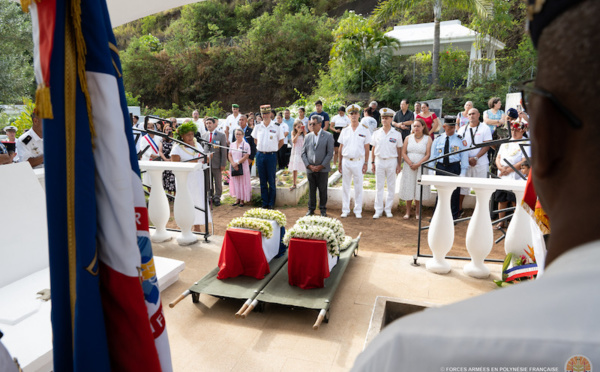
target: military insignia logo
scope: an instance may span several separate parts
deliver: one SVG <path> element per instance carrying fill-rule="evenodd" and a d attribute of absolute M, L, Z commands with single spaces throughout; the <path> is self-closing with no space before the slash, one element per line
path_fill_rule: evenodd
<path fill-rule="evenodd" d="M 591 362 L 587 357 L 580 355 L 575 355 L 568 359 L 565 366 L 565 372 L 592 372 L 592 366 Z"/>

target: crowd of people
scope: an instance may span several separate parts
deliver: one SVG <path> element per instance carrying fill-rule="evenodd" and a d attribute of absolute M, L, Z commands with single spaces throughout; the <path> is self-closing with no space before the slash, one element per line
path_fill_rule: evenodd
<path fill-rule="evenodd" d="M 403 99 L 397 112 L 389 108 L 380 108 L 374 100 L 365 109 L 356 104 L 341 106 L 333 117 L 323 110 L 322 101 L 315 102 L 315 110 L 307 116 L 304 107 L 299 108 L 297 117 L 293 118 L 289 109 L 277 112 L 268 105 L 261 106 L 259 112 L 241 113 L 238 104 L 231 105 L 231 112 L 224 121 L 213 117 L 201 118 L 197 110 L 180 124 L 176 118 L 152 119 L 147 115 L 141 123 L 138 116 L 131 115 L 137 149 L 139 160 L 186 161 L 202 161 L 204 154 L 208 154 L 211 190 L 210 202 L 215 208 L 221 204 L 224 182 L 229 182 L 229 195 L 235 199 L 234 206 L 243 206 L 252 199 L 251 174 L 253 166 L 260 181 L 262 208 L 274 208 L 277 195 L 276 170 L 286 169 L 292 173 L 291 191 L 296 189 L 300 173 L 305 173 L 309 183 L 308 215 L 315 214 L 318 189 L 320 214 L 327 216 L 327 183 L 331 170 L 338 170 L 342 175 L 342 218 L 349 217 L 351 199 L 354 199 L 353 213 L 356 218 L 362 218 L 364 173 L 372 171 L 376 180 L 376 194 L 373 219 L 378 219 L 384 214 L 391 219 L 397 175 L 402 172 L 398 197 L 407 203 L 403 218 L 419 217 L 419 200 L 429 200 L 430 190 L 417 184 L 426 163 L 441 175 L 454 174 L 459 176 L 487 178 L 490 172 L 501 179 L 518 179 L 515 168 L 527 173 L 527 159 L 519 143 L 513 142 L 493 147 L 481 145 L 494 139 L 503 138 L 523 139 L 527 134 L 527 114 L 520 108 L 503 111 L 501 98 L 493 97 L 488 102 L 489 109 L 481 115 L 470 100 L 466 102 L 463 110 L 455 116 L 438 117 L 427 102 L 416 102 L 411 112 L 409 100 Z M 4 130 L 15 143 L 13 152 L 0 144 L 0 162 L 29 161 L 33 167 L 43 167 L 43 146 L 41 122 L 34 114 L 32 128 L 17 139 L 14 135 L 16 128 L 9 126 Z M 457 188 L 451 198 L 452 213 L 455 220 L 462 215 L 464 197 L 471 192 L 468 188 Z M 501 210 L 516 202 L 514 194 L 500 189 L 495 196 Z M 175 177 L 171 171 L 164 171 L 163 188 L 174 195 L 176 189 Z M 143 183 L 150 189 L 152 185 L 149 177 L 143 174 Z M 174 138 L 184 142 L 190 146 L 176 142 Z M 468 148 L 472 150 L 454 153 Z M 505 226 L 504 221 L 497 228 Z"/>
<path fill-rule="evenodd" d="M 277 195 L 276 170 L 287 169 L 292 175 L 291 191 L 296 190 L 299 173 L 305 173 L 309 184 L 308 215 L 315 214 L 318 193 L 320 215 L 327 216 L 327 182 L 332 170 L 342 173 L 342 218 L 349 217 L 351 199 L 354 199 L 353 213 L 356 218 L 362 218 L 363 180 L 365 172 L 372 171 L 376 180 L 376 194 L 373 219 L 378 219 L 384 214 L 391 219 L 397 176 L 402 172 L 398 196 L 407 203 L 403 218 L 419 217 L 419 200 L 430 199 L 430 189 L 416 184 L 423 170 L 424 163 L 437 170 L 436 174 L 486 178 L 490 172 L 502 179 L 518 179 L 515 168 L 528 175 L 527 158 L 522 152 L 521 143 L 508 143 L 501 146 L 482 146 L 487 142 L 500 138 L 523 139 L 527 131 L 528 116 L 519 105 L 519 110 L 512 108 L 504 112 L 500 98 L 494 97 L 488 101 L 489 109 L 481 115 L 470 100 L 465 103 L 464 110 L 453 116 L 439 118 L 426 102 L 416 102 L 411 112 L 409 100 L 403 99 L 397 112 L 389 108 L 379 108 L 375 100 L 363 109 L 358 105 L 340 106 L 336 115 L 332 117 L 324 111 L 322 101 L 315 102 L 315 111 L 306 117 L 304 108 L 299 108 L 297 118 L 293 118 L 289 109 L 277 112 L 268 105 L 261 106 L 259 112 L 241 113 L 238 105 L 232 105 L 232 113 L 224 120 L 207 117 L 201 120 L 197 111 L 192 112 L 192 119 L 185 119 L 184 123 L 190 122 L 196 126 L 196 139 L 211 144 L 212 149 L 203 148 L 203 152 L 212 154 L 209 159 L 213 185 L 212 204 L 219 207 L 222 193 L 222 174 L 227 167 L 229 174 L 229 193 L 235 200 L 234 206 L 244 206 L 252 198 L 250 173 L 254 165 L 260 181 L 262 208 L 273 209 Z M 150 134 L 143 136 L 138 149 L 144 158 L 161 157 L 168 158 L 171 145 L 168 140 L 153 146 Z M 462 215 L 464 197 L 471 192 L 469 188 L 457 188 L 452 196 L 452 212 L 455 220 Z M 501 210 L 515 203 L 514 193 L 499 189 L 495 197 Z M 178 125 L 175 117 L 160 123 L 157 130 L 171 133 Z M 171 176 L 165 172 L 165 189 L 170 191 L 174 187 Z M 471 148 L 461 153 L 455 152 Z M 503 221 L 498 228 L 505 226 Z"/>

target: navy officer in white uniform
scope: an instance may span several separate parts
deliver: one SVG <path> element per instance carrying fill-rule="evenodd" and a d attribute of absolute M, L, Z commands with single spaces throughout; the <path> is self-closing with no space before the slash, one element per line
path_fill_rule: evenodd
<path fill-rule="evenodd" d="M 262 203 L 262 208 L 270 209 L 274 209 L 276 198 L 276 181 L 277 151 L 283 146 L 284 138 L 283 133 L 280 129 L 271 119 L 271 109 L 270 105 L 262 105 L 260 109 L 263 116 L 263 122 L 256 125 L 252 133 L 255 142 L 257 147 L 256 164 L 258 174 L 260 182 Z"/>
<path fill-rule="evenodd" d="M 371 140 L 372 150 L 372 170 L 376 177 L 376 187 L 375 210 L 374 219 L 380 218 L 384 210 L 387 217 L 389 218 L 393 217 L 392 210 L 397 175 L 401 170 L 401 148 L 403 145 L 403 140 L 400 132 L 392 128 L 392 123 L 395 112 L 388 108 L 382 108 L 379 112 L 383 126 L 374 132 Z M 384 209 L 384 185 L 387 181 L 388 190 Z"/>
<path fill-rule="evenodd" d="M 341 217 L 346 218 L 350 211 L 350 185 L 354 180 L 354 201 L 355 199 L 354 211 L 356 218 L 362 218 L 363 178 L 364 172 L 366 174 L 369 155 L 369 147 L 371 140 L 371 133 L 368 126 L 359 124 L 360 108 L 357 104 L 353 104 L 347 107 L 346 112 L 350 116 L 351 124 L 342 130 L 339 138 L 341 159 L 339 165 L 339 170 L 342 175 L 342 185 L 343 189 L 342 202 L 342 212 Z"/>
<path fill-rule="evenodd" d="M 18 138 L 16 145 L 18 159 L 15 161 L 20 162 L 28 161 L 32 168 L 43 168 L 44 164 L 43 150 L 44 152 L 43 139 L 42 120 L 37 117 L 35 113 L 32 113 L 32 120 L 33 124 L 31 128 Z"/>

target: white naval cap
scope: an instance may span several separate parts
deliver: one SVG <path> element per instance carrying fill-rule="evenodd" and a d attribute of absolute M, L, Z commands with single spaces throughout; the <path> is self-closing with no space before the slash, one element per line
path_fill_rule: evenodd
<path fill-rule="evenodd" d="M 355 104 L 352 104 L 348 106 L 347 105 L 346 112 L 348 114 L 355 112 L 360 112 L 361 109 L 359 105 Z"/>
<path fill-rule="evenodd" d="M 392 117 L 395 115 L 395 111 L 389 108 L 383 108 L 379 110 L 379 112 L 381 117 L 387 117 L 385 116 Z"/>

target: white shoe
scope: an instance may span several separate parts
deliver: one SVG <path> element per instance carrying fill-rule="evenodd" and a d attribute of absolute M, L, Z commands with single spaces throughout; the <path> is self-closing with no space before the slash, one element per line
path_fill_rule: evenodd
<path fill-rule="evenodd" d="M 393 216 L 394 215 L 390 212 L 385 211 L 387 212 L 385 212 L 387 218 L 392 218 Z"/>
<path fill-rule="evenodd" d="M 340 217 L 343 218 L 344 218 L 348 217 L 348 213 L 342 213 Z"/>
<path fill-rule="evenodd" d="M 361 219 L 362 217 L 361 213 L 355 213 L 355 215 L 357 219 Z"/>
<path fill-rule="evenodd" d="M 373 219 L 379 219 L 381 216 L 381 214 L 377 213 L 373 215 Z"/>

